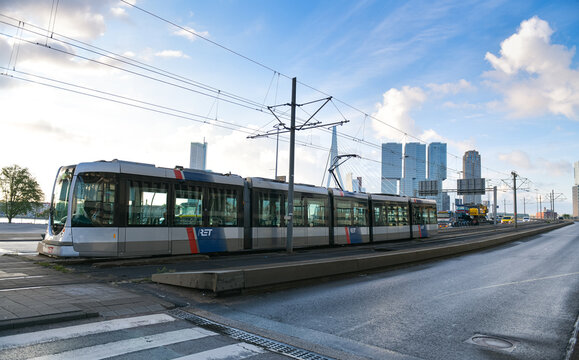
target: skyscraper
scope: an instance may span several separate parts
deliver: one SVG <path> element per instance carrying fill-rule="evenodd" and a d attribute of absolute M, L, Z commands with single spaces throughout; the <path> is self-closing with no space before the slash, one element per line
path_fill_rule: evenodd
<path fill-rule="evenodd" d="M 463 157 L 463 179 L 481 179 L 481 158 L 479 152 L 474 150 L 466 152 Z M 481 195 L 463 195 L 463 204 L 481 204 Z"/>
<path fill-rule="evenodd" d="M 206 170 L 207 143 L 205 141 L 202 143 L 191 143 L 190 154 L 190 168 L 193 169 Z"/>
<path fill-rule="evenodd" d="M 400 183 L 400 195 L 405 196 L 418 196 L 418 183 L 426 179 L 426 145 L 418 143 L 406 143 L 404 146 L 404 154 L 403 177 Z"/>
<path fill-rule="evenodd" d="M 450 198 L 448 194 L 442 192 L 442 183 L 447 177 L 447 144 L 445 143 L 435 142 L 428 145 L 428 180 L 433 181 L 437 181 L 438 185 L 439 193 L 438 195 L 429 197 L 437 201 L 437 211 L 450 210 Z"/>
<path fill-rule="evenodd" d="M 402 176 L 402 143 L 382 143 L 382 160 L 381 183 L 381 192 L 388 194 L 398 194 L 398 182 Z"/>
<path fill-rule="evenodd" d="M 436 142 L 428 144 L 428 180 L 445 180 L 447 177 L 447 144 L 445 143 Z"/>

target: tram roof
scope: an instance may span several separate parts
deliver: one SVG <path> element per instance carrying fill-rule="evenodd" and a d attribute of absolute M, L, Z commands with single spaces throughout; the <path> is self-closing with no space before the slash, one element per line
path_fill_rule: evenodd
<path fill-rule="evenodd" d="M 217 183 L 243 186 L 244 182 L 243 178 L 238 175 L 230 174 L 222 174 L 204 170 L 189 169 L 178 167 L 173 169 L 158 167 L 152 164 L 115 160 L 109 161 L 100 161 L 80 163 L 76 166 L 76 173 L 85 172 L 101 172 L 129 174 L 158 177 L 173 179 L 179 179 L 204 182 L 212 182 Z"/>

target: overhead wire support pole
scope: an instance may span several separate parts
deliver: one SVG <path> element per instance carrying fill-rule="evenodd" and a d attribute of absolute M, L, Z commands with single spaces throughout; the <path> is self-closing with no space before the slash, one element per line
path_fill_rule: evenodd
<path fill-rule="evenodd" d="M 290 137 L 289 174 L 288 199 L 287 229 L 286 251 L 289 253 L 293 253 L 293 212 L 294 190 L 294 173 L 295 151 L 295 134 L 296 128 L 295 124 L 296 110 L 296 84 L 297 80 L 294 76 L 292 79 L 292 89 L 291 112 Z"/>
<path fill-rule="evenodd" d="M 513 177 L 513 184 L 514 204 L 514 224 L 515 230 L 517 227 L 517 197 L 516 190 L 517 192 L 516 177 L 518 176 L 516 172 L 514 171 L 513 170 L 511 174 Z"/>
<path fill-rule="evenodd" d="M 274 134 L 278 136 L 283 133 L 290 133 L 290 146 L 288 196 L 288 206 L 285 218 L 287 226 L 287 234 L 286 249 L 288 253 L 293 253 L 293 220 L 294 186 L 295 145 L 296 140 L 295 135 L 296 130 L 305 130 L 336 125 L 342 125 L 350 121 L 346 119 L 329 124 L 323 124 L 319 121 L 307 124 L 333 97 L 330 97 L 302 104 L 296 104 L 296 92 L 297 80 L 294 76 L 292 79 L 292 98 L 291 103 L 271 106 L 266 107 L 278 121 L 279 125 L 275 126 L 275 130 L 271 130 L 264 133 L 247 136 L 247 138 L 251 139 L 263 137 L 268 137 Z M 324 101 L 326 102 L 312 115 L 302 125 L 296 126 L 296 107 L 307 105 L 317 102 Z M 289 128 L 285 125 L 274 111 L 274 107 L 291 106 L 290 124 Z M 280 131 L 280 128 L 285 129 Z"/>

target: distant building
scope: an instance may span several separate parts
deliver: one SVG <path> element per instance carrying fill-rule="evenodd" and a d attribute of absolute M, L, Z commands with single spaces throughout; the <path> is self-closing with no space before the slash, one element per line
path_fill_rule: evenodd
<path fill-rule="evenodd" d="M 404 146 L 403 176 L 400 183 L 400 195 L 405 196 L 418 196 L 419 181 L 426 180 L 426 145 L 418 143 L 406 143 Z"/>
<path fill-rule="evenodd" d="M 572 188 L 572 193 L 573 213 L 573 217 L 575 218 L 579 217 L 579 185 L 574 185 Z"/>
<path fill-rule="evenodd" d="M 558 217 L 558 213 L 544 208 L 543 212 L 540 212 L 536 214 L 536 218 L 539 219 L 555 219 Z"/>
<path fill-rule="evenodd" d="M 205 141 L 202 143 L 191 143 L 190 158 L 190 164 L 189 168 L 194 169 L 202 170 L 206 170 L 207 147 L 207 143 Z"/>
<path fill-rule="evenodd" d="M 481 158 L 479 152 L 474 150 L 466 152 L 463 157 L 463 179 L 481 179 Z M 463 195 L 463 204 L 477 204 L 481 203 L 481 195 Z"/>
<path fill-rule="evenodd" d="M 447 144 L 445 143 L 436 142 L 428 144 L 428 180 L 438 182 L 438 188 L 440 192 L 437 196 L 428 196 L 428 198 L 436 200 L 437 205 L 437 210 L 440 211 L 450 210 L 450 196 L 446 193 L 442 192 L 442 183 L 447 177 Z"/>
<path fill-rule="evenodd" d="M 572 188 L 572 195 L 573 213 L 573 217 L 577 218 L 578 216 L 579 218 L 579 161 L 578 161 L 574 163 L 574 185 Z"/>
<path fill-rule="evenodd" d="M 351 172 L 346 174 L 346 180 L 345 189 L 346 191 L 355 192 L 365 192 L 365 190 L 362 185 L 362 177 L 355 177 L 355 179 L 353 175 Z"/>
<path fill-rule="evenodd" d="M 398 194 L 398 183 L 402 176 L 402 160 L 403 156 L 402 151 L 402 143 L 382 143 L 382 160 L 381 183 L 381 192 L 387 194 Z"/>

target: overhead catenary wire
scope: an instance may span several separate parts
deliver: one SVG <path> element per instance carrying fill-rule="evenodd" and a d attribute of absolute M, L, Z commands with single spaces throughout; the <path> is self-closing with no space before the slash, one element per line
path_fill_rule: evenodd
<path fill-rule="evenodd" d="M 53 38 L 54 41 L 58 41 L 70 46 L 74 47 L 126 64 L 134 66 L 140 69 L 151 71 L 156 74 L 167 76 L 171 79 L 187 83 L 215 93 L 216 95 L 207 94 L 197 90 L 187 88 L 187 87 L 133 71 L 111 64 L 96 60 L 64 50 L 46 46 L 49 49 L 60 52 L 102 65 L 160 82 L 207 96 L 217 100 L 221 94 L 221 90 L 196 82 L 148 65 L 121 55 L 112 53 L 99 48 L 100 51 L 91 50 L 90 48 L 96 48 L 91 45 L 82 43 L 87 46 L 79 46 L 71 42 L 60 40 Z M 369 142 L 346 134 L 338 133 L 339 136 L 346 139 L 372 146 L 379 149 L 380 145 Z M 225 100 L 233 104 L 242 106 L 253 110 L 262 111 L 259 103 L 251 101 L 245 101 L 251 105 L 240 104 L 230 100 Z M 18 41 L 25 41 L 32 44 L 42 46 L 42 44 L 36 43 L 30 40 L 19 38 Z M 332 104 L 345 120 L 345 116 L 332 100 Z M 321 93 L 326 94 L 306 84 L 302 84 L 305 86 Z M 41 33 L 28 30 L 27 31 L 42 37 Z M 241 97 L 227 94 L 225 96 L 241 99 Z M 14 21 L 18 20 L 5 15 L 1 15 Z M 319 100 L 301 104 L 306 105 L 319 101 Z M 376 118 L 364 113 L 365 117 Z M 13 26 L 14 25 L 1 21 L 1 23 Z M 351 107 L 362 114 L 361 110 Z M 345 102 L 338 100 L 341 103 L 348 106 Z M 415 160 L 423 162 L 420 158 Z M 34 26 L 34 28 L 41 29 L 40 27 Z M 4 34 L 6 37 L 11 35 Z M 73 38 L 72 41 L 77 42 Z"/>
<path fill-rule="evenodd" d="M 290 76 L 282 73 L 260 62 L 231 49 L 223 45 L 209 39 L 191 30 L 179 25 L 174 22 L 164 18 L 163 17 L 141 7 L 135 5 L 125 0 L 120 0 L 125 4 L 169 24 L 176 27 L 225 50 L 231 53 L 270 71 L 276 72 L 288 79 L 293 78 Z M 427 142 L 412 134 L 410 134 L 389 124 L 384 121 L 366 113 L 360 109 L 339 99 L 335 100 L 349 108 L 375 120 L 386 126 L 420 142 L 426 144 Z M 301 81 L 298 81 L 299 84 L 328 97 L 333 96 L 316 88 Z M 499 174 L 509 175 L 501 171 L 491 169 L 487 167 L 487 170 L 495 172 Z M 459 158 L 459 156 L 451 153 L 447 153 L 452 156 Z"/>
<path fill-rule="evenodd" d="M 122 1 L 126 4 L 179 28 L 212 44 L 230 52 L 266 69 L 278 75 L 278 81 L 280 76 L 283 76 L 289 79 L 290 77 L 272 68 L 250 58 L 228 48 L 214 41 L 208 39 L 197 33 L 163 18 L 151 12 L 136 6 L 126 1 Z M 364 120 L 368 117 L 377 121 L 401 133 L 422 143 L 426 143 L 425 141 L 411 134 L 402 131 L 380 119 L 368 114 L 361 110 L 337 98 L 336 101 L 347 107 L 348 107 L 359 113 L 364 115 Z M 263 105 L 251 100 L 239 97 L 239 103 L 230 100 L 230 102 L 235 105 L 244 106 L 244 101 L 247 108 L 258 111 L 263 111 Z M 358 143 L 362 143 L 373 148 L 378 148 L 381 146 L 367 141 L 364 138 L 360 139 L 356 136 L 352 136 L 339 133 L 339 136 Z M 213 95 L 201 92 L 198 92 L 203 95 L 212 97 L 215 99 L 220 97 L 214 93 L 215 91 L 221 91 L 216 89 L 206 90 L 213 93 Z M 303 82 L 298 82 L 302 85 L 322 94 L 329 95 Z M 132 63 L 139 63 L 132 59 L 124 58 L 130 66 L 136 66 Z M 117 54 L 110 58 L 117 61 L 123 56 Z M 504 173 L 487 167 L 483 167 L 487 170 L 502 174 Z M 141 62 L 141 65 L 146 66 L 148 71 L 155 68 Z M 157 68 L 165 76 L 170 73 Z M 458 159 L 460 157 L 449 152 L 448 155 L 452 156 Z M 94 59 L 84 57 L 80 57 L 90 61 L 94 61 Z M 458 170 L 448 168 L 450 170 L 459 173 L 461 172 Z M 236 95 L 230 94 L 232 99 L 236 99 Z M 151 78 L 152 80 L 164 82 L 162 80 Z M 176 76 L 179 81 L 183 81 L 177 74 Z M 146 77 L 146 75 L 135 73 L 135 75 L 144 76 Z M 125 68 L 117 68 L 120 70 L 127 71 Z M 167 85 L 175 85 L 167 81 Z M 334 104 L 339 113 L 340 112 L 339 108 Z M 78 45 L 70 45 L 80 48 Z M 91 51 L 85 48 L 82 50 Z M 75 54 L 71 54 L 69 55 L 79 56 Z M 105 63 L 100 64 L 109 66 Z M 198 83 L 194 86 L 200 86 Z M 94 50 L 93 53 L 98 54 Z M 89 45 L 94 49 L 96 48 Z M 24 23 L 22 27 L 24 29 Z M 106 54 L 102 56 L 107 56 Z"/>
<path fill-rule="evenodd" d="M 69 83 L 36 75 L 18 71 L 13 71 L 14 73 L 37 78 L 40 80 L 36 80 L 19 76 L 12 74 L 2 73 L 1 75 L 10 78 L 73 93 L 91 97 L 152 112 L 205 124 L 210 124 L 214 126 L 246 134 L 251 134 L 254 129 L 217 119 L 176 109 L 115 94 L 92 89 Z M 300 141 L 296 142 L 300 145 L 326 151 L 325 147 L 315 145 Z M 288 142 L 290 141 L 282 136 L 279 141 Z M 0 67 L 3 70 L 9 70 L 4 67 Z M 55 83 L 60 85 L 50 84 L 49 82 Z M 45 79 L 46 82 L 40 81 Z"/>

